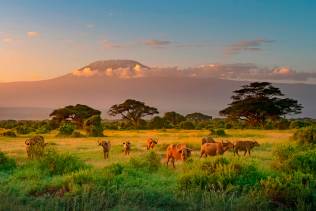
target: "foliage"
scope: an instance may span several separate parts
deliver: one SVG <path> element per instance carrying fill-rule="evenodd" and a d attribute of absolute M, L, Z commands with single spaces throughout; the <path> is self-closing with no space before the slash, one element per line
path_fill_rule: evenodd
<path fill-rule="evenodd" d="M 184 121 L 179 124 L 179 128 L 184 129 L 188 129 L 188 130 L 192 129 L 196 129 L 195 128 L 194 124 L 190 121 Z"/>
<path fill-rule="evenodd" d="M 312 127 L 306 127 L 308 128 L 303 128 L 296 131 L 293 136 L 293 139 L 298 142 L 298 143 L 303 145 L 304 144 L 316 144 L 316 128 Z"/>
<path fill-rule="evenodd" d="M 110 116 L 114 116 L 121 115 L 123 119 L 128 121 L 132 123 L 136 129 L 137 128 L 138 128 L 140 124 L 140 120 L 144 117 L 150 115 L 158 114 L 159 113 L 157 109 L 158 108 L 151 107 L 144 104 L 146 103 L 131 99 L 129 99 L 124 102 L 120 104 L 113 105 L 108 112 Z"/>
<path fill-rule="evenodd" d="M 209 136 L 210 134 L 210 136 L 219 137 L 223 137 L 227 136 L 227 133 L 226 135 L 225 130 L 221 129 L 211 129 L 210 132 Z"/>
<path fill-rule="evenodd" d="M 231 119 L 245 119 L 249 125 L 256 126 L 263 126 L 266 122 L 267 119 L 277 119 L 282 116 L 289 114 L 297 114 L 301 112 L 302 106 L 295 100 L 288 98 L 281 98 L 283 95 L 279 88 L 274 87 L 268 82 L 253 82 L 248 85 L 244 85 L 241 89 L 234 91 L 234 95 L 232 96 L 233 102 L 228 105 L 230 106 L 220 111 L 221 115 L 227 116 Z"/>
<path fill-rule="evenodd" d="M 15 120 L 1 120 L 0 123 L 0 128 L 9 129 L 11 129 L 15 128 L 18 124 L 19 123 Z"/>
<path fill-rule="evenodd" d="M 294 120 L 290 122 L 289 128 L 292 129 L 299 129 L 305 127 L 307 127 L 312 125 L 312 123 L 308 121 L 296 120 Z"/>
<path fill-rule="evenodd" d="M 198 163 L 189 164 L 189 170 L 184 174 L 179 177 L 178 181 L 178 185 L 181 190 L 188 190 L 197 188 L 203 190 L 211 191 L 216 190 L 224 190 L 233 189 L 237 191 L 241 191 L 257 184 L 262 179 L 266 177 L 265 174 L 258 169 L 255 164 L 249 163 L 240 163 L 235 161 L 231 161 L 223 157 L 219 157 L 214 160 L 210 160 L 208 159 L 202 162 Z"/>
<path fill-rule="evenodd" d="M 34 129 L 26 125 L 19 125 L 16 129 L 17 133 L 20 134 L 28 134 L 35 131 L 34 130 Z"/>
<path fill-rule="evenodd" d="M 3 131 L 2 136 L 11 137 L 16 137 L 17 136 L 15 132 L 11 130 L 9 130 L 4 132 Z"/>
<path fill-rule="evenodd" d="M 270 177 L 260 182 L 261 186 L 259 191 L 263 196 L 268 198 L 271 202 L 274 208 L 280 207 L 285 208 L 292 208 L 297 209 L 300 203 L 308 204 L 312 205 L 316 198 L 315 197 L 313 188 L 316 184 L 304 184 L 304 181 L 310 176 L 299 173 L 295 173 L 291 175 L 282 174 L 281 176 L 274 177 Z"/>
<path fill-rule="evenodd" d="M 51 176 L 54 175 L 61 175 L 76 171 L 82 170 L 83 169 L 87 169 L 88 167 L 85 163 L 78 158 L 73 155 L 67 154 L 57 153 L 56 151 L 52 150 L 47 150 L 47 151 L 43 157 L 43 158 L 39 159 L 36 164 L 38 165 L 41 170 L 45 172 L 46 170 Z"/>
<path fill-rule="evenodd" d="M 15 160 L 12 159 L 7 156 L 2 152 L 0 152 L 0 172 L 2 171 L 6 171 L 11 170 L 15 168 L 16 168 L 16 164 Z"/>
<path fill-rule="evenodd" d="M 294 154 L 298 152 L 299 150 L 298 148 L 292 145 L 281 145 L 273 150 L 273 154 L 276 158 L 278 161 L 283 162 L 291 158 Z"/>
<path fill-rule="evenodd" d="M 212 119 L 212 116 L 206 115 L 202 113 L 196 112 L 194 113 L 192 113 L 185 116 L 186 119 L 192 121 L 207 121 Z"/>
<path fill-rule="evenodd" d="M 283 145 L 274 150 L 275 157 L 271 157 L 270 149 L 277 144 L 264 143 L 255 156 L 245 157 L 233 157 L 229 151 L 222 156 L 198 159 L 197 151 L 200 146 L 199 140 L 202 135 L 206 135 L 206 131 L 187 131 L 166 130 L 162 131 L 109 131 L 113 140 L 113 149 L 111 159 L 103 162 L 101 155 L 95 163 L 94 150 L 98 148 L 92 137 L 86 140 L 74 140 L 71 144 L 78 144 L 93 140 L 92 144 L 89 149 L 79 145 L 71 150 L 84 149 L 74 152 L 97 166 L 92 168 L 74 155 L 48 150 L 40 160 L 22 160 L 18 156 L 18 165 L 11 159 L 12 164 L 7 168 L 2 168 L 2 156 L 0 152 L 0 210 L 180 210 L 315 210 L 316 206 L 315 161 L 315 150 L 313 145 L 297 145 L 293 142 L 287 146 Z M 184 162 L 177 162 L 176 169 L 165 167 L 163 154 L 170 143 L 181 143 L 182 141 L 195 150 L 191 159 Z M 150 133 L 159 133 L 164 141 L 158 144 L 154 151 L 137 150 L 133 148 L 131 156 L 121 156 L 121 145 L 117 145 L 116 140 L 120 140 L 128 135 L 137 148 L 143 148 L 144 140 L 138 137 L 146 137 Z M 268 131 L 252 130 L 248 131 L 240 130 L 230 130 L 229 135 L 239 138 L 260 137 L 259 141 L 265 142 L 267 138 L 275 138 L 286 139 L 291 131 Z M 278 168 L 270 168 L 269 164 L 275 160 L 282 164 Z M 58 146 L 58 150 L 65 151 L 69 149 Z M 99 156 L 103 152 L 99 149 Z M 4 138 L 4 144 L 8 141 Z"/>
<path fill-rule="evenodd" d="M 101 117 L 99 115 L 95 115 L 85 120 L 84 124 L 84 128 L 90 136 L 95 137 L 103 137 L 103 128 L 101 122 Z"/>
<path fill-rule="evenodd" d="M 90 107 L 85 105 L 78 104 L 74 106 L 70 105 L 63 108 L 60 108 L 53 111 L 50 115 L 50 116 L 54 122 L 55 122 L 59 125 L 63 122 L 67 120 L 70 120 L 75 123 L 77 127 L 82 128 L 83 126 L 84 120 L 89 118 L 95 115 L 99 115 L 102 113 L 101 112 Z"/>
<path fill-rule="evenodd" d="M 304 173 L 310 173 L 316 175 L 316 150 L 310 150 L 306 151 L 302 151 L 293 155 L 285 164 L 285 168 L 290 172 L 294 171 L 292 170 L 299 171 L 300 171 Z"/>
<path fill-rule="evenodd" d="M 65 122 L 60 126 L 59 131 L 59 135 L 63 136 L 63 135 L 67 136 L 72 134 L 74 132 L 75 128 L 75 127 L 72 123 L 68 122 Z"/>
<path fill-rule="evenodd" d="M 157 171 L 161 165 L 160 160 L 160 156 L 155 153 L 156 152 L 150 151 L 151 152 L 147 153 L 145 157 L 131 158 L 131 159 L 129 163 L 133 168 L 140 169 L 144 169 L 150 171 L 148 172 Z"/>
<path fill-rule="evenodd" d="M 167 112 L 165 113 L 163 118 L 171 125 L 174 127 L 178 125 L 181 122 L 186 120 L 186 118 L 182 115 L 174 111 L 170 111 L 172 112 Z"/>
<path fill-rule="evenodd" d="M 51 129 L 49 125 L 48 124 L 44 124 L 46 125 L 43 125 L 36 130 L 36 133 L 39 134 L 45 134 L 51 131 Z"/>
<path fill-rule="evenodd" d="M 158 116 L 155 116 L 154 118 L 149 121 L 148 126 L 151 129 L 159 129 L 170 128 L 172 127 L 166 119 Z"/>

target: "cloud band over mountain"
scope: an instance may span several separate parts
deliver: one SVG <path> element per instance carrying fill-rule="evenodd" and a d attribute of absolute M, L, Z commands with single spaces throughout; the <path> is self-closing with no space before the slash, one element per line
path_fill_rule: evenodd
<path fill-rule="evenodd" d="M 183 69 L 176 67 L 158 68 L 160 67 L 150 68 L 145 66 L 137 62 L 121 66 L 117 65 L 113 66 L 107 66 L 97 65 L 87 66 L 78 70 L 75 70 L 72 74 L 79 77 L 106 76 L 104 77 L 115 77 L 123 79 L 139 78 L 144 77 L 180 77 L 203 78 L 215 78 L 235 80 L 265 81 L 280 82 L 287 82 L 294 83 L 296 82 L 316 84 L 316 73 L 308 72 L 300 72 L 285 66 L 280 66 L 271 68 L 263 67 L 250 63 L 224 64 L 214 64 L 202 65 L 197 67 L 183 68 Z"/>

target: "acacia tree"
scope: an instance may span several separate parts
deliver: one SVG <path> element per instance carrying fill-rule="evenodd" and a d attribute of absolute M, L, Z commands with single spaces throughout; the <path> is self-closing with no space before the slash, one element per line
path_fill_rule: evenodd
<path fill-rule="evenodd" d="M 52 116 L 52 120 L 56 122 L 57 122 L 59 126 L 62 121 L 69 120 L 73 122 L 78 126 L 76 127 L 82 128 L 83 126 L 84 120 L 89 118 L 95 115 L 100 116 L 101 112 L 90 107 L 85 105 L 78 104 L 74 106 L 70 105 L 63 108 L 60 108 L 53 111 L 50 115 L 51 118 Z"/>
<path fill-rule="evenodd" d="M 143 102 L 131 99 L 129 99 L 124 102 L 120 104 L 113 105 L 108 112 L 109 115 L 114 116 L 121 115 L 121 117 L 131 123 L 136 128 L 138 128 L 143 117 L 150 115 L 158 114 L 159 113 L 157 109 L 158 108 L 148 106 Z"/>
<path fill-rule="evenodd" d="M 197 112 L 193 113 L 192 113 L 185 116 L 185 117 L 187 120 L 196 121 L 204 121 L 211 120 L 212 118 L 212 116 L 209 116 L 205 114 Z"/>
<path fill-rule="evenodd" d="M 165 113 L 163 118 L 165 119 L 174 126 L 180 123 L 181 122 L 186 120 L 184 116 L 176 112 L 172 111 L 171 112 L 167 112 Z"/>
<path fill-rule="evenodd" d="M 283 98 L 283 95 L 279 88 L 273 86 L 268 82 L 254 82 L 247 85 L 243 85 L 241 89 L 233 91 L 234 95 L 231 97 L 233 101 L 229 105 L 228 107 L 220 111 L 220 115 L 226 116 L 231 119 L 235 120 L 242 119 L 252 126 L 263 126 L 268 118 L 273 120 L 278 119 L 282 116 L 289 114 L 296 114 L 300 113 L 303 107 L 296 100 L 288 98 Z"/>

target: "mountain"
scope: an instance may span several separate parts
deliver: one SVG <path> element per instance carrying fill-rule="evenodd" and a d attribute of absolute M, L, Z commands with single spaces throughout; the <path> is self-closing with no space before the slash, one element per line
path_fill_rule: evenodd
<path fill-rule="evenodd" d="M 171 69 L 166 69 L 162 70 L 155 68 L 151 68 L 134 61 L 128 60 L 111 60 L 107 61 L 100 61 L 92 63 L 73 72 L 60 77 L 48 80 L 24 82 L 20 82 L 0 83 L 0 119 L 23 119 L 27 118 L 32 119 L 41 119 L 46 115 L 52 110 L 44 108 L 56 108 L 67 105 L 80 103 L 85 104 L 101 110 L 105 116 L 106 112 L 111 105 L 119 103 L 126 99 L 131 98 L 143 101 L 150 105 L 158 108 L 161 113 L 173 110 L 186 114 L 192 112 L 201 112 L 215 116 L 218 116 L 218 111 L 222 109 L 230 102 L 230 98 L 232 91 L 249 82 L 242 81 L 213 78 L 211 73 L 209 77 L 192 77 L 185 75 L 173 74 L 178 71 Z M 316 117 L 316 100 L 314 96 L 316 92 L 316 85 L 300 84 L 280 84 L 275 84 L 279 88 L 289 97 L 296 99 L 303 104 L 304 108 L 301 116 Z M 13 110 L 7 109 L 14 107 Z M 168 74 L 160 74 L 163 72 Z"/>

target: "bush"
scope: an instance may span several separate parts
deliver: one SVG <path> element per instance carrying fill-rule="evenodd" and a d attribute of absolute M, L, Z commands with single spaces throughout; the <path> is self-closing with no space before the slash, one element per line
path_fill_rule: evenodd
<path fill-rule="evenodd" d="M 16 137 L 17 136 L 15 132 L 11 130 L 5 132 L 3 132 L 2 135 L 8 137 Z"/>
<path fill-rule="evenodd" d="M 157 171 L 161 165 L 160 161 L 160 157 L 155 152 L 151 151 L 150 152 L 146 154 L 145 158 L 143 157 L 135 158 L 131 158 L 130 162 L 129 163 L 133 168 L 142 169 L 143 169 L 147 170 L 151 172 L 153 171 Z"/>
<path fill-rule="evenodd" d="M 2 152 L 0 152 L 0 171 L 5 171 L 13 169 L 16 167 L 16 163 L 15 160 L 12 159 L 8 157 Z"/>
<path fill-rule="evenodd" d="M 15 120 L 1 120 L 0 123 L 0 128 L 9 129 L 11 129 L 15 128 L 18 124 L 19 123 Z"/>
<path fill-rule="evenodd" d="M 273 150 L 273 155 L 276 156 L 277 160 L 281 162 L 283 162 L 291 158 L 298 150 L 298 148 L 293 146 L 294 145 L 282 145 L 278 147 Z"/>
<path fill-rule="evenodd" d="M 66 135 L 66 136 L 70 135 L 74 132 L 75 128 L 75 127 L 72 123 L 68 122 L 65 122 L 60 126 L 59 131 L 59 135 Z"/>
<path fill-rule="evenodd" d="M 291 175 L 283 175 L 276 177 L 270 177 L 260 182 L 261 185 L 259 193 L 268 198 L 271 202 L 274 207 L 281 208 L 292 208 L 297 209 L 299 204 L 302 203 L 311 205 L 315 200 L 315 196 L 313 193 L 313 188 L 315 184 L 305 184 L 305 181 L 308 181 L 310 176 L 299 173 L 295 173 Z"/>
<path fill-rule="evenodd" d="M 188 130 L 195 129 L 195 128 L 194 124 L 190 121 L 183 121 L 182 123 L 181 121 L 179 125 L 180 129 L 187 129 Z"/>
<path fill-rule="evenodd" d="M 17 133 L 20 134 L 28 134 L 34 131 L 34 129 L 26 125 L 19 125 L 16 129 Z"/>
<path fill-rule="evenodd" d="M 36 131 L 37 134 L 44 134 L 49 133 L 51 129 L 48 124 L 47 124 L 40 126 Z"/>
<path fill-rule="evenodd" d="M 87 132 L 89 136 L 96 137 L 103 137 L 103 128 L 101 123 L 101 119 L 100 115 L 95 115 L 85 120 L 84 124 L 84 128 Z"/>
<path fill-rule="evenodd" d="M 164 118 L 157 116 L 156 116 L 148 123 L 148 127 L 151 129 L 158 129 L 169 128 L 171 127 L 168 121 Z"/>
<path fill-rule="evenodd" d="M 38 159 L 39 168 L 43 171 L 48 171 L 51 176 L 54 175 L 61 175 L 81 170 L 82 169 L 87 169 L 88 167 L 85 163 L 78 158 L 74 156 L 69 154 L 65 154 L 57 153 L 56 151 L 52 150 L 48 150 L 43 157 L 39 161 Z"/>
<path fill-rule="evenodd" d="M 240 161 L 231 161 L 223 157 L 221 157 L 214 159 L 210 160 L 208 159 L 198 163 L 194 162 L 188 166 L 188 171 L 180 176 L 178 180 L 178 186 L 180 190 L 185 190 L 189 191 L 197 188 L 203 190 L 211 191 L 224 190 L 228 190 L 233 189 L 237 191 L 241 191 L 254 186 L 262 179 L 266 177 L 264 173 L 259 170 L 255 164 L 249 163 L 240 163 Z"/>
<path fill-rule="evenodd" d="M 223 137 L 227 136 L 227 133 L 226 135 L 225 130 L 221 129 L 211 129 L 210 132 L 210 134 L 208 135 L 212 136 Z"/>
<path fill-rule="evenodd" d="M 288 171 L 291 172 L 294 170 L 303 172 L 304 173 L 310 173 L 316 175 L 316 150 L 311 150 L 307 151 L 302 151 L 296 154 L 295 154 L 287 161 L 285 166 Z"/>
<path fill-rule="evenodd" d="M 293 140 L 297 141 L 300 144 L 316 144 L 316 128 L 310 127 L 306 128 L 303 128 L 296 131 L 293 136 Z"/>
<path fill-rule="evenodd" d="M 309 126 L 312 125 L 308 122 L 306 122 L 298 120 L 293 120 L 295 121 L 291 121 L 289 128 L 292 129 L 297 129 Z"/>

